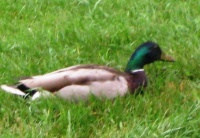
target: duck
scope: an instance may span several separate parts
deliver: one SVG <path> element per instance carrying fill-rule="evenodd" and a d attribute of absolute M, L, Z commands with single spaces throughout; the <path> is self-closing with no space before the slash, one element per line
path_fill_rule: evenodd
<path fill-rule="evenodd" d="M 174 58 L 161 50 L 160 46 L 156 43 L 151 41 L 147 41 L 138 46 L 131 56 L 124 71 L 123 72 L 107 66 L 97 65 L 96 64 L 76 65 L 69 67 L 57 70 L 46 74 L 34 76 L 24 79 L 19 80 L 15 85 L 1 85 L 1 89 L 6 92 L 24 97 L 25 98 L 29 97 L 29 99 L 33 100 L 50 95 L 55 95 L 70 101 L 78 101 L 82 100 L 84 101 L 88 100 L 91 95 L 95 97 L 108 99 L 112 99 L 116 97 L 121 97 L 126 95 L 129 93 L 134 94 L 143 89 L 147 87 L 148 82 L 146 74 L 144 70 L 144 66 L 148 64 L 152 63 L 156 61 L 160 61 L 175 62 Z"/>

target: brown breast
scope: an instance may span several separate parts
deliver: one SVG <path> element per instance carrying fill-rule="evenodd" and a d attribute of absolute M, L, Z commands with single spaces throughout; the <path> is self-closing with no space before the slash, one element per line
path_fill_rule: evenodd
<path fill-rule="evenodd" d="M 140 91 L 147 86 L 147 79 L 146 75 L 144 71 L 140 71 L 138 72 L 130 73 L 126 73 L 126 79 L 128 83 L 129 91 L 130 89 L 131 94 L 133 94 L 137 91 Z"/>

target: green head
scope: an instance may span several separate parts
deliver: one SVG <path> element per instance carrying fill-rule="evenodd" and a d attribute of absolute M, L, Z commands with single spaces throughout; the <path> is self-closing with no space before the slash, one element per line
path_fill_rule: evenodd
<path fill-rule="evenodd" d="M 175 60 L 172 57 L 167 55 L 163 53 L 158 44 L 157 44 L 153 42 L 149 41 L 140 45 L 135 51 L 132 55 L 128 63 L 125 71 L 128 72 L 130 72 L 137 69 L 141 69 L 147 64 L 149 64 L 156 61 L 168 61 L 172 62 Z"/>

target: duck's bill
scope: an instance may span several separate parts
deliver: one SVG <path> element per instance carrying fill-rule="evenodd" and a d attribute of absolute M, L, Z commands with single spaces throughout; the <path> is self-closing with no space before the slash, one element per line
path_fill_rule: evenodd
<path fill-rule="evenodd" d="M 159 60 L 163 61 L 174 62 L 175 60 L 173 57 L 164 53 L 161 54 L 161 59 Z"/>

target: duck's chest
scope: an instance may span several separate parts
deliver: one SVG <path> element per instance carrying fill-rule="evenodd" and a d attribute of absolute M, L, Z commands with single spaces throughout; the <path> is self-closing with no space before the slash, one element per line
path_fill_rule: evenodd
<path fill-rule="evenodd" d="M 138 90 L 140 90 L 146 87 L 147 85 L 147 77 L 144 71 L 137 71 L 139 72 L 128 73 L 127 78 L 127 79 L 129 90 L 131 93 L 134 93 Z"/>

